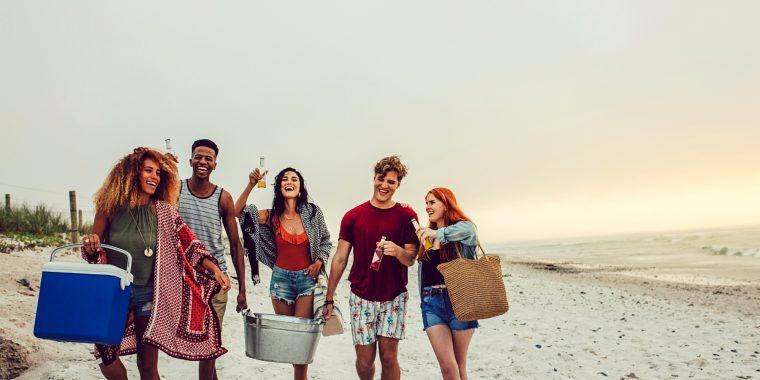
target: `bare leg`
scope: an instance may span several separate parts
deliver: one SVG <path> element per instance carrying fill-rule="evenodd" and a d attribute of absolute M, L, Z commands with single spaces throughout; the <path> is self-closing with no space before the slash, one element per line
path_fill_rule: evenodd
<path fill-rule="evenodd" d="M 428 337 L 439 364 L 443 380 L 460 380 L 460 374 L 459 368 L 455 354 L 452 333 L 448 326 L 444 324 L 440 324 L 428 327 L 425 331 Z"/>
<path fill-rule="evenodd" d="M 106 366 L 101 364 L 99 366 L 102 373 L 104 377 L 108 380 L 128 380 L 127 370 L 118 356 L 113 362 Z M 133 316 L 132 312 L 128 311 L 127 319 L 126 324 L 127 326 L 133 320 Z"/>
<path fill-rule="evenodd" d="M 453 332 L 453 346 L 455 355 L 459 370 L 460 378 L 463 380 L 468 380 L 466 369 L 467 351 L 475 330 L 476 329 L 470 329 L 466 330 Z"/>
<path fill-rule="evenodd" d="M 288 305 L 287 301 L 272 299 L 273 308 L 276 315 L 283 315 L 294 316 L 295 312 L 295 304 Z"/>
<path fill-rule="evenodd" d="M 148 315 L 135 317 L 135 330 L 137 338 L 137 364 L 141 380 L 159 380 L 160 378 L 158 370 L 158 348 L 150 344 L 143 343 L 141 338 L 142 338 L 147 327 L 149 319 Z"/>
<path fill-rule="evenodd" d="M 217 380 L 217 377 L 215 365 L 215 360 L 204 360 L 199 362 L 199 380 Z"/>
<path fill-rule="evenodd" d="M 381 380 L 400 380 L 400 367 L 397 359 L 398 353 L 398 348 L 399 340 L 387 337 L 381 337 L 378 337 L 380 358 L 382 367 Z"/>
<path fill-rule="evenodd" d="M 355 350 L 357 358 L 356 361 L 356 368 L 358 376 L 361 380 L 370 380 L 374 379 L 375 367 L 374 363 L 377 349 L 377 343 L 366 345 L 359 345 L 355 346 Z"/>
<path fill-rule="evenodd" d="M 302 296 L 297 298 L 295 304 L 294 316 L 298 317 L 307 318 L 311 319 L 313 316 L 313 294 L 308 296 Z M 294 380 L 306 380 L 307 378 L 308 365 L 304 365 L 294 364 Z"/>
<path fill-rule="evenodd" d="M 119 358 L 116 358 L 113 362 L 106 366 L 100 364 L 100 369 L 104 377 L 108 380 L 128 380 L 127 372 L 125 367 Z"/>

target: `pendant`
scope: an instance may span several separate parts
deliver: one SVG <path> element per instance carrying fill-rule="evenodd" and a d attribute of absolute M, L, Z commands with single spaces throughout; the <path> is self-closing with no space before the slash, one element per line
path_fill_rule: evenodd
<path fill-rule="evenodd" d="M 144 255 L 147 257 L 149 257 L 153 256 L 154 251 L 150 248 L 146 248 L 144 251 Z"/>

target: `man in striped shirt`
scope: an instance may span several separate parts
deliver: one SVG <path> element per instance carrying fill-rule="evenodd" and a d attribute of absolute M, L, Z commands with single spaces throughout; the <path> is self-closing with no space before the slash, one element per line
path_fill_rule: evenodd
<path fill-rule="evenodd" d="M 220 187 L 210 182 L 210 176 L 217 164 L 218 147 L 212 140 L 202 139 L 194 142 L 192 146 L 192 155 L 190 162 L 193 173 L 190 178 L 182 182 L 179 203 L 179 213 L 183 219 L 200 241 L 215 257 L 221 270 L 226 273 L 227 269 L 221 232 L 223 226 L 230 243 L 230 252 L 238 279 L 239 290 L 236 310 L 239 311 L 247 307 L 245 283 L 245 271 L 241 245 L 239 240 L 233 200 L 230 194 Z M 220 292 L 212 299 L 212 303 L 221 325 L 225 313 L 227 301 L 227 293 Z M 199 378 L 213 380 L 217 378 L 214 360 L 199 362 Z"/>

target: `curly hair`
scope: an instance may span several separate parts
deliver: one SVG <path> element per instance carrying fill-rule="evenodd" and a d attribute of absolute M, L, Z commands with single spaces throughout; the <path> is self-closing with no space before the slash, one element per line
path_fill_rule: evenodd
<path fill-rule="evenodd" d="M 140 192 L 140 176 L 144 161 L 149 158 L 153 160 L 160 166 L 160 182 L 155 192 L 151 197 L 152 199 L 165 201 L 173 205 L 177 203 L 179 194 L 180 184 L 176 162 L 169 156 L 150 148 L 139 147 L 134 149 L 133 153 L 127 155 L 118 161 L 109 173 L 103 184 L 94 196 L 94 203 L 96 212 L 101 213 L 110 218 L 118 209 L 128 206 L 137 206 Z"/>
<path fill-rule="evenodd" d="M 399 182 L 407 175 L 407 170 L 406 166 L 402 163 L 400 157 L 397 155 L 391 155 L 393 156 L 386 157 L 377 162 L 374 168 L 375 175 L 385 176 L 389 172 L 394 170 L 397 174 Z"/>

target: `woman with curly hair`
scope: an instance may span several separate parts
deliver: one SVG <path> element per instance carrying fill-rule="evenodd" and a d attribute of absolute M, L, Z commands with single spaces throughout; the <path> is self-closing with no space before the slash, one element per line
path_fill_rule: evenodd
<path fill-rule="evenodd" d="M 158 348 L 173 357 L 188 360 L 212 360 L 227 352 L 222 346 L 219 320 L 210 305 L 210 300 L 217 292 L 229 289 L 229 281 L 220 270 L 214 258 L 199 242 L 182 220 L 175 208 L 180 188 L 176 164 L 172 158 L 152 149 L 138 147 L 116 164 L 95 196 L 96 213 L 91 234 L 83 238 L 82 255 L 88 262 L 96 264 L 108 263 L 121 267 L 126 267 L 126 257 L 103 250 L 100 246 L 101 242 L 119 247 L 131 253 L 133 261 L 131 271 L 134 278 L 129 304 L 128 321 L 122 342 L 117 346 L 96 345 L 95 356 L 100 359 L 100 369 L 106 379 L 127 379 L 127 372 L 119 356 L 137 353 L 137 364 L 141 379 L 158 379 Z"/>

